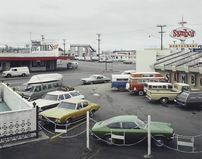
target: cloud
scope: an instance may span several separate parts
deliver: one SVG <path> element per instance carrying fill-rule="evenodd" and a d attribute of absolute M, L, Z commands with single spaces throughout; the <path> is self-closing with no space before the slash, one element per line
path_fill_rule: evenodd
<path fill-rule="evenodd" d="M 1 36 L 0 41 L 24 41 L 28 40 L 29 31 L 33 33 L 33 38 L 40 38 L 40 34 L 44 34 L 47 38 L 58 39 L 68 38 L 69 42 L 73 42 L 80 43 L 78 42 L 92 43 L 92 46 L 96 41 L 96 33 L 102 33 L 103 43 L 102 47 L 107 49 L 130 48 L 134 47 L 134 49 L 149 46 L 159 45 L 159 40 L 156 38 L 152 38 L 148 39 L 148 35 L 159 36 L 159 28 L 156 27 L 157 24 L 165 24 L 168 26 L 164 30 L 166 31 L 165 36 L 165 45 L 167 45 L 173 41 L 169 36 L 169 32 L 180 25 L 176 24 L 181 20 L 182 16 L 190 23 L 186 25 L 196 30 L 196 36 L 195 41 L 198 41 L 202 34 L 201 29 L 202 19 L 198 16 L 202 14 L 201 8 L 202 2 L 201 0 L 180 0 L 176 1 L 164 0 L 104 0 L 56 0 L 20 0 L 16 1 L 8 0 L 6 1 L 2 1 L 0 13 L 0 21 L 1 19 L 0 32 Z"/>

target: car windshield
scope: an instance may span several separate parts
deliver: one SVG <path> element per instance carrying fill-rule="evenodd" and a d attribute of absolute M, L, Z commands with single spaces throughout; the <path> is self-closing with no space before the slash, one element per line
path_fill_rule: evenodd
<path fill-rule="evenodd" d="M 143 128 L 147 125 L 144 123 L 145 122 L 139 119 L 138 119 L 135 121 L 138 126 L 138 127 Z"/>
<path fill-rule="evenodd" d="M 176 97 L 179 98 L 179 97 L 183 98 L 183 99 L 188 97 L 189 93 L 187 92 L 183 92 L 181 93 Z"/>
<path fill-rule="evenodd" d="M 76 104 L 74 103 L 62 102 L 57 106 L 60 108 L 70 109 L 75 110 L 76 106 Z"/>
<path fill-rule="evenodd" d="M 56 95 L 46 94 L 43 98 L 43 99 L 50 100 L 57 101 L 58 96 Z"/>
<path fill-rule="evenodd" d="M 96 76 L 94 75 L 92 75 L 88 78 L 96 79 Z"/>
<path fill-rule="evenodd" d="M 33 86 L 27 86 L 24 91 L 30 92 L 34 92 L 33 91 L 35 87 Z"/>
<path fill-rule="evenodd" d="M 113 118 L 110 118 L 103 121 L 104 126 L 105 125 L 107 125 L 113 122 Z"/>
<path fill-rule="evenodd" d="M 75 97 L 73 96 L 77 96 L 81 95 L 77 92 L 73 92 L 69 93 L 71 94 L 71 96 Z"/>

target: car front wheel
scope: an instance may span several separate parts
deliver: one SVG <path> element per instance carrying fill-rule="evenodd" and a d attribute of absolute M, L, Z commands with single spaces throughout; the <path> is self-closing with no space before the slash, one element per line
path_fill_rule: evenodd
<path fill-rule="evenodd" d="M 111 137 L 112 136 L 108 135 L 107 136 L 106 135 L 104 139 L 108 145 L 112 145 L 113 142 Z"/>
<path fill-rule="evenodd" d="M 163 147 L 165 143 L 165 139 L 162 137 L 155 137 L 154 142 L 155 146 L 159 147 Z"/>
<path fill-rule="evenodd" d="M 95 112 L 95 110 L 92 110 L 89 114 L 90 117 L 93 117 Z"/>
<path fill-rule="evenodd" d="M 143 96 L 144 95 L 144 91 L 143 90 L 139 90 L 138 93 L 139 96 Z"/>
<path fill-rule="evenodd" d="M 11 74 L 7 74 L 7 76 L 5 77 L 10 78 L 11 76 Z"/>
<path fill-rule="evenodd" d="M 165 97 L 164 97 L 160 99 L 160 103 L 164 105 L 166 105 L 168 103 L 169 99 Z"/>

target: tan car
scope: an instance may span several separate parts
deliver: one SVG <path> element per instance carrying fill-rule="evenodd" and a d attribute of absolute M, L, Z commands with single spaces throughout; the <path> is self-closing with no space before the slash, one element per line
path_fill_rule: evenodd
<path fill-rule="evenodd" d="M 79 99 L 68 99 L 63 101 L 56 107 L 48 110 L 46 110 L 44 111 L 39 114 L 41 118 L 45 119 L 47 121 L 53 121 L 53 122 L 65 124 L 66 123 L 68 124 L 73 122 L 73 121 L 77 120 L 86 116 L 86 112 L 89 111 L 91 117 L 92 116 L 93 116 L 96 111 L 100 108 L 100 105 L 91 102 L 87 100 Z"/>

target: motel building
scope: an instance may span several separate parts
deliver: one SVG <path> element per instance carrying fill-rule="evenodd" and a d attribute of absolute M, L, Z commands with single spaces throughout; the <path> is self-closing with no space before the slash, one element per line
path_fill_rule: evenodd
<path fill-rule="evenodd" d="M 195 43 L 191 44 L 187 44 L 185 43 L 188 38 L 193 38 L 195 35 L 195 31 L 191 29 L 184 26 L 186 22 L 182 20 L 179 24 L 182 26 L 178 28 L 173 30 L 172 29 L 170 36 L 175 39 L 179 40 L 181 42 L 178 44 L 170 44 L 170 52 L 168 55 L 161 57 L 157 58 L 157 59 L 153 66 L 154 70 L 159 72 L 162 74 L 172 83 L 176 82 L 180 82 L 189 84 L 192 88 L 197 89 L 202 89 L 202 45 L 196 44 Z"/>
<path fill-rule="evenodd" d="M 27 66 L 31 72 L 38 71 L 49 71 L 56 70 L 57 66 L 57 60 L 66 60 L 70 58 L 68 57 L 63 55 L 64 51 L 60 48 L 58 43 L 49 41 L 42 39 L 44 40 L 38 41 L 31 41 L 31 47 L 23 48 L 3 48 L 0 49 L 0 71 L 8 70 L 12 67 L 16 67 Z"/>

